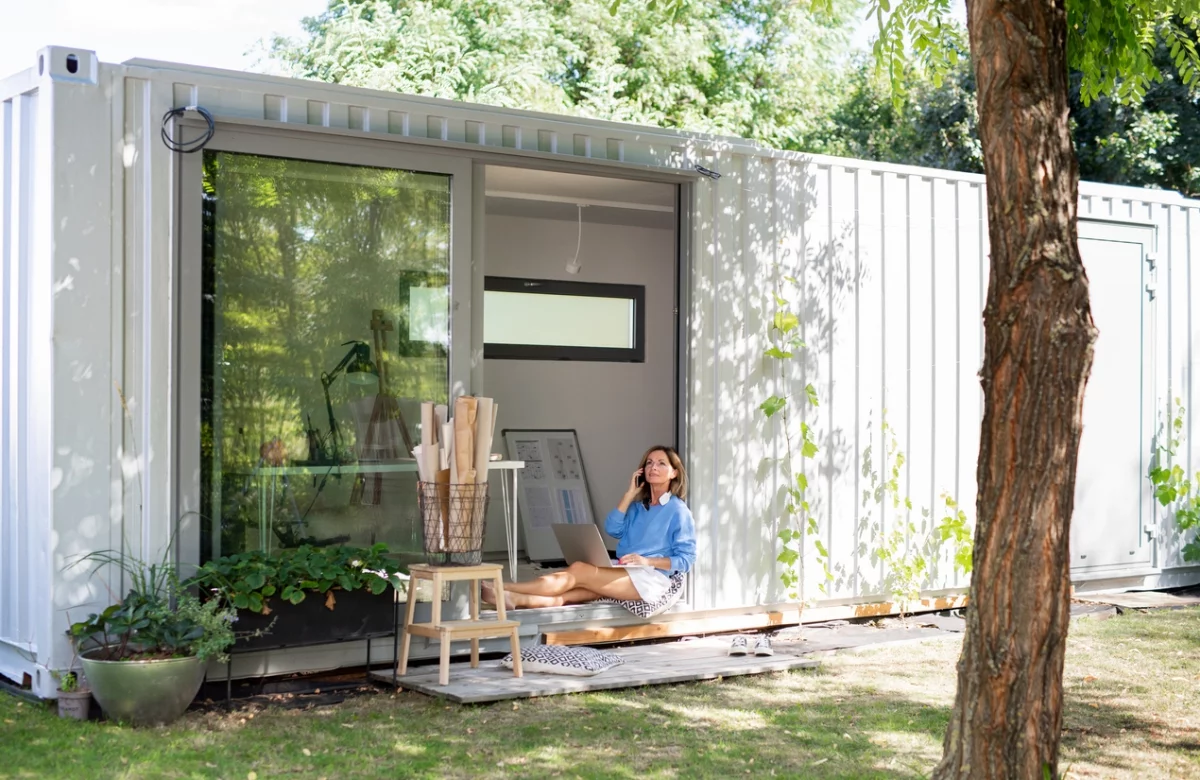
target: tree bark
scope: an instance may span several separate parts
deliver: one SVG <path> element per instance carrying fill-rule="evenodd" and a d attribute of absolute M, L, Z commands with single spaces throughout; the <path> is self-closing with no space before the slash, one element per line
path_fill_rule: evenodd
<path fill-rule="evenodd" d="M 985 168 L 991 270 L 984 318 L 985 346 L 981 376 L 985 405 L 977 473 L 978 488 L 973 577 L 955 704 L 936 778 L 1057 778 L 1061 726 L 1062 673 L 1069 616 L 1069 525 L 1072 513 L 1083 398 L 1096 335 L 1090 311 L 1088 285 L 1077 244 L 1078 169 L 1068 125 L 1067 27 L 1063 0 L 968 0 L 968 32 L 978 86 L 979 127 Z"/>

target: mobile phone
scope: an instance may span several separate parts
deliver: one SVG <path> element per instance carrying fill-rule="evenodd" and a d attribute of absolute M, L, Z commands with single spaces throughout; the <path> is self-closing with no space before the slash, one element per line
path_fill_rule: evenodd
<path fill-rule="evenodd" d="M 638 474 L 635 479 L 635 486 L 640 488 L 644 483 L 644 475 Z"/>

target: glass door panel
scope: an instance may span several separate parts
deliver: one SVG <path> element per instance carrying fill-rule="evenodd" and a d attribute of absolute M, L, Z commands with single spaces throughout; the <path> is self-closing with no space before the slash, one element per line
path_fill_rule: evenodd
<path fill-rule="evenodd" d="M 447 402 L 449 393 L 451 176 L 217 151 L 209 151 L 203 159 L 203 267 L 200 463 L 203 560 L 246 550 L 334 544 L 368 545 L 384 541 L 394 552 L 421 554 L 411 447 L 421 401 Z"/>

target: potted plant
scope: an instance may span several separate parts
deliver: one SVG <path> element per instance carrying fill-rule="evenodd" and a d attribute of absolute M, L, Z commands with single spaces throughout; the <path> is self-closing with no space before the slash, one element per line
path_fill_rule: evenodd
<path fill-rule="evenodd" d="M 223 660 L 227 648 L 233 644 L 235 612 L 217 599 L 202 602 L 181 584 L 174 565 L 165 560 L 153 565 L 112 552 L 96 552 L 81 558 L 120 567 L 131 585 L 123 600 L 71 626 L 70 633 L 79 648 L 82 667 L 96 699 L 108 718 L 140 725 L 165 724 L 182 714 L 194 698 L 204 678 L 206 662 L 211 659 Z"/>
<path fill-rule="evenodd" d="M 223 557 L 204 564 L 190 581 L 237 611 L 239 626 L 247 630 L 239 638 L 239 651 L 340 641 L 389 633 L 393 630 L 394 588 L 404 588 L 403 567 L 387 557 L 388 547 L 381 543 L 365 548 L 343 546 L 319 547 L 308 545 L 273 552 L 251 551 Z"/>
<path fill-rule="evenodd" d="M 58 681 L 57 696 L 57 710 L 60 718 L 87 720 L 89 716 L 92 694 L 77 671 L 73 669 L 64 672 L 54 673 Z"/>

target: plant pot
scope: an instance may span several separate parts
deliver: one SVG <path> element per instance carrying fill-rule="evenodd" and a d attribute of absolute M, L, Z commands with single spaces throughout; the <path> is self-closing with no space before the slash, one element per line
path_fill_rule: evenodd
<path fill-rule="evenodd" d="M 93 695 L 108 718 L 137 725 L 158 725 L 170 722 L 181 716 L 195 697 L 204 679 L 206 664 L 196 657 L 156 660 L 110 661 L 93 658 L 102 650 L 93 650 L 81 655 L 81 662 Z"/>
<path fill-rule="evenodd" d="M 58 714 L 60 718 L 81 720 L 88 720 L 92 696 L 91 691 L 77 691 L 65 692 L 60 690 L 57 694 L 57 702 Z"/>
<path fill-rule="evenodd" d="M 270 601 L 271 613 L 266 615 L 246 610 L 238 610 L 238 619 L 235 628 L 239 633 L 261 629 L 270 631 L 259 636 L 240 637 L 235 644 L 236 652 L 322 644 L 392 634 L 394 621 L 394 590 L 389 588 L 376 596 L 367 590 L 333 591 L 335 602 L 333 610 L 326 608 L 326 594 L 308 593 L 304 601 L 294 604 L 275 598 Z"/>

